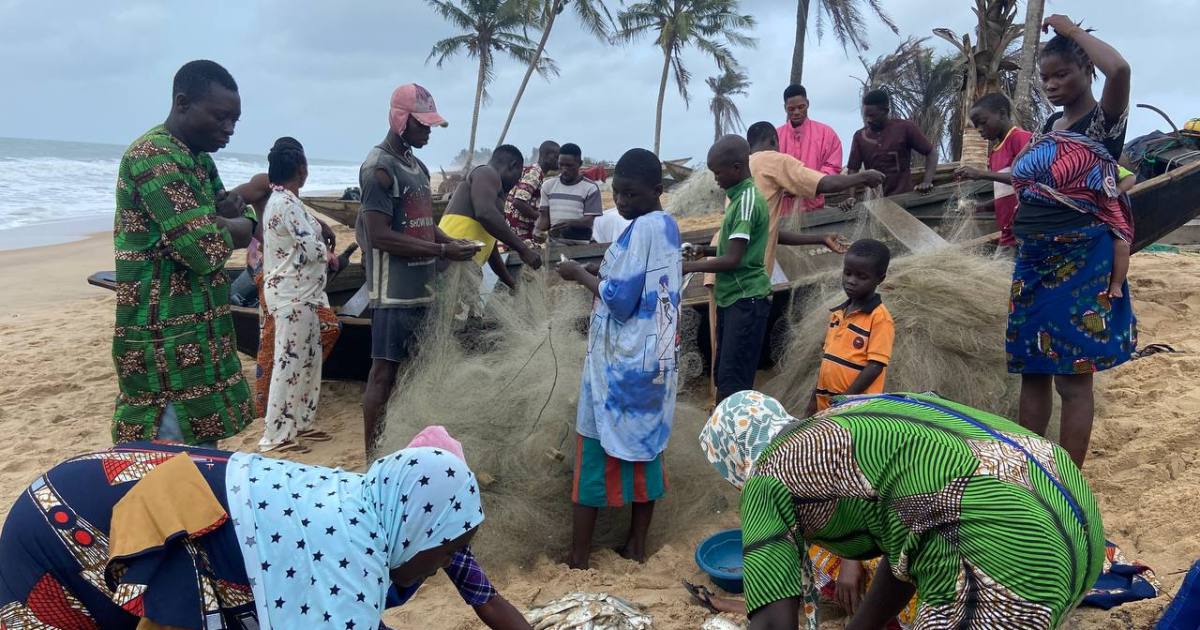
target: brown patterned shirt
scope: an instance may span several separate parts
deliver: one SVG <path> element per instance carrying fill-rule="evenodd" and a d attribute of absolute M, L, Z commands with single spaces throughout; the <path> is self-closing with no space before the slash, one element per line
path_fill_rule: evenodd
<path fill-rule="evenodd" d="M 116 321 L 112 351 L 120 388 L 113 425 L 114 442 L 154 438 L 165 407 L 173 403 L 186 442 L 208 442 L 234 435 L 253 419 L 248 384 L 243 380 L 230 309 L 228 279 L 223 269 L 232 251 L 232 237 L 216 223 L 216 192 L 224 188 L 212 158 L 206 153 L 194 154 L 160 124 L 132 143 L 122 158 L 117 179 L 114 236 L 117 289 Z"/>

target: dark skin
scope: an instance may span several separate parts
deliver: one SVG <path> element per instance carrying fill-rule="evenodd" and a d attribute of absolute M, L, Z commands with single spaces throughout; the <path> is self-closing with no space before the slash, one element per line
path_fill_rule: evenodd
<path fill-rule="evenodd" d="M 870 588 L 863 599 L 860 606 L 846 625 L 846 630 L 878 630 L 903 610 L 915 592 L 917 586 L 896 579 L 892 574 L 886 554 L 881 559 Z M 799 630 L 800 598 L 789 598 L 770 603 L 750 614 L 750 630 Z"/>
<path fill-rule="evenodd" d="M 522 161 L 496 157 L 486 167 L 475 171 L 470 187 L 471 205 L 475 220 L 479 222 L 487 232 L 517 252 L 524 264 L 534 269 L 541 268 L 542 258 L 514 233 L 504 217 L 502 208 L 504 198 L 519 179 L 522 167 Z M 492 250 L 488 263 L 501 281 L 511 288 L 515 288 L 516 284 L 497 249 Z"/>
<path fill-rule="evenodd" d="M 1055 130 L 1067 129 L 1088 114 L 1098 104 L 1092 93 L 1093 69 L 1099 69 L 1106 79 L 1099 103 L 1108 120 L 1114 120 L 1128 110 L 1131 72 L 1130 66 L 1116 49 L 1081 29 L 1069 17 L 1055 14 L 1045 19 L 1042 30 L 1054 29 L 1056 33 L 1074 40 L 1087 54 L 1092 63 L 1081 66 L 1076 60 L 1057 55 L 1042 55 L 1039 61 L 1039 70 L 1044 90 L 1052 103 L 1063 108 L 1063 116 L 1052 125 Z M 1022 426 L 1044 436 L 1052 413 L 1053 394 L 1056 390 L 1061 398 L 1060 443 L 1076 465 L 1082 468 L 1087 454 L 1094 417 L 1094 386 L 1092 374 L 1069 374 L 1061 375 L 1023 374 L 1019 405 L 1019 421 Z M 1114 243 L 1114 260 L 1108 290 L 1110 297 L 1123 297 L 1123 285 L 1128 269 L 1129 245 L 1118 238 Z"/>
<path fill-rule="evenodd" d="M 266 203 L 270 196 L 271 191 L 269 179 L 267 173 L 260 173 L 255 175 L 247 182 L 235 187 L 231 194 L 240 195 L 244 202 L 254 208 L 258 216 L 263 216 Z M 316 218 L 322 229 L 322 237 L 331 252 L 336 248 L 336 235 L 322 219 Z M 263 241 L 261 223 L 258 223 L 253 236 L 261 242 Z"/>
<path fill-rule="evenodd" d="M 192 153 L 214 153 L 225 147 L 233 134 L 241 112 L 240 96 L 237 91 L 228 89 L 214 82 L 209 85 L 207 91 L 194 100 L 182 92 L 173 95 L 172 106 L 164 125 L 171 134 L 183 142 Z M 239 195 L 222 190 L 217 192 L 215 222 L 229 232 L 235 248 L 247 247 L 254 233 L 256 222 L 243 216 L 246 205 Z"/>
<path fill-rule="evenodd" d="M 996 111 L 977 106 L 970 110 L 969 115 L 973 126 L 984 139 L 993 144 L 1001 142 L 1014 127 L 1010 115 L 1006 112 Z M 988 169 L 967 165 L 958 167 L 955 172 L 956 178 L 962 180 L 980 180 L 991 181 L 1011 185 L 1012 181 L 1011 174 L 992 171 Z M 986 212 L 994 210 L 994 199 L 977 206 L 977 211 Z"/>
<path fill-rule="evenodd" d="M 478 530 L 478 526 L 469 532 L 449 543 L 420 552 L 401 566 L 391 570 L 390 575 L 393 584 L 400 589 L 411 586 L 431 577 L 451 564 L 453 555 L 468 545 Z M 520 611 L 498 593 L 484 605 L 474 607 L 477 617 L 491 630 L 533 630 Z"/>
<path fill-rule="evenodd" d="M 661 181 L 654 184 L 618 174 L 614 178 L 612 184 L 615 204 L 622 217 L 631 221 L 646 214 L 661 210 L 660 198 L 663 192 Z M 588 569 L 590 550 L 595 525 L 599 509 L 576 504 L 573 509 L 572 545 L 566 563 L 571 569 Z M 644 564 L 646 557 L 646 542 L 655 502 L 635 502 L 632 507 L 631 524 L 626 542 L 615 551 L 623 557 Z M 579 283 L 598 298 L 600 280 L 597 267 L 593 265 L 584 266 L 572 260 L 559 263 L 557 270 L 562 279 Z"/>
<path fill-rule="evenodd" d="M 878 133 L 882 131 L 890 117 L 890 109 L 886 106 L 872 105 L 862 105 L 862 117 L 866 129 Z M 926 155 L 926 165 L 922 182 L 917 184 L 913 189 L 919 193 L 927 194 L 932 190 L 938 162 L 938 154 L 936 148 Z M 853 197 L 845 203 L 853 204 Z"/>
<path fill-rule="evenodd" d="M 877 287 L 885 278 L 887 274 L 880 274 L 876 268 L 875 261 L 853 254 L 848 254 L 844 257 L 842 280 L 843 289 L 849 300 L 849 304 L 846 308 L 847 315 L 865 309 L 875 296 Z M 875 361 L 869 361 L 867 365 L 843 393 L 849 395 L 863 393 L 878 377 L 882 373 L 886 366 Z M 815 389 L 805 410 L 805 416 L 810 417 L 816 413 L 817 399 Z"/>
<path fill-rule="evenodd" d="M 793 127 L 799 127 L 808 119 L 809 101 L 807 97 L 797 95 L 785 100 L 785 110 L 789 124 Z"/>
<path fill-rule="evenodd" d="M 708 166 L 719 186 L 727 190 L 740 183 L 750 176 L 749 161 L 750 148 L 744 139 L 734 136 L 728 136 L 715 143 L 708 156 Z M 732 271 L 739 266 L 749 244 L 746 239 L 730 239 L 724 256 L 717 256 L 715 246 L 700 246 L 693 249 L 693 256 L 708 257 L 700 260 L 691 260 L 683 262 L 683 273 L 716 273 Z M 780 230 L 778 243 L 784 245 L 823 245 L 838 253 L 845 252 L 845 246 L 836 234 L 822 234 L 812 235 Z M 843 176 L 825 176 L 839 178 Z"/>
<path fill-rule="evenodd" d="M 550 227 L 549 211 L 540 213 L 537 226 L 538 231 L 544 232 L 548 230 L 552 232 L 557 232 L 568 229 L 578 228 L 591 230 L 595 216 L 587 216 L 562 222 Z M 560 179 L 564 185 L 572 185 L 580 181 L 582 177 L 580 171 L 582 164 L 580 157 L 572 155 L 560 155 L 558 161 L 558 167 L 560 171 Z"/>
<path fill-rule="evenodd" d="M 412 258 L 437 258 L 453 261 L 469 261 L 479 249 L 470 240 L 452 239 L 435 227 L 435 241 L 429 241 L 392 230 L 390 217 L 378 212 L 362 212 L 360 218 L 365 222 L 371 239 L 370 246 L 396 256 Z M 379 421 L 394 384 L 399 364 L 382 359 L 373 359 L 363 397 L 364 439 L 365 453 L 371 454 L 382 428 Z M 409 116 L 403 136 L 389 130 L 383 144 L 396 154 L 401 156 L 406 148 L 422 148 L 430 139 L 431 128 L 418 122 L 415 116 Z M 380 185 L 388 189 L 392 186 L 391 176 L 381 168 L 373 174 Z"/>
<path fill-rule="evenodd" d="M 538 163 L 543 173 L 548 173 L 558 168 L 559 152 L 559 145 L 552 141 L 546 141 L 539 147 L 538 158 Z M 512 205 L 524 218 L 536 221 L 540 216 L 539 209 L 525 200 L 512 199 Z"/>

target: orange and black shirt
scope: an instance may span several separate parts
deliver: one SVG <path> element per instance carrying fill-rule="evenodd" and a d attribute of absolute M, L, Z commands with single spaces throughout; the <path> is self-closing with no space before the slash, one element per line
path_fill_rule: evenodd
<path fill-rule="evenodd" d="M 888 365 L 892 351 L 895 332 L 892 316 L 883 304 L 880 296 L 876 294 L 865 308 L 848 312 L 850 301 L 845 302 L 833 308 L 825 340 L 816 389 L 818 410 L 824 410 L 830 406 L 832 396 L 843 394 L 857 378 L 871 360 L 885 365 L 884 371 L 861 393 L 882 393 Z"/>

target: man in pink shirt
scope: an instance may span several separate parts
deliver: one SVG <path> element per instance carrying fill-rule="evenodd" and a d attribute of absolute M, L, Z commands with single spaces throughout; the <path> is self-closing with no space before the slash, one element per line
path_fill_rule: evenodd
<path fill-rule="evenodd" d="M 794 83 L 784 91 L 785 107 L 788 121 L 777 128 L 779 152 L 793 156 L 803 162 L 806 167 L 827 175 L 838 175 L 842 169 L 842 145 L 835 131 L 829 126 L 811 119 L 808 115 L 809 102 L 805 88 Z M 810 211 L 824 206 L 824 195 L 802 200 L 797 208 L 795 198 L 790 196 L 785 198 L 782 215 L 789 215 L 798 209 L 802 211 Z"/>

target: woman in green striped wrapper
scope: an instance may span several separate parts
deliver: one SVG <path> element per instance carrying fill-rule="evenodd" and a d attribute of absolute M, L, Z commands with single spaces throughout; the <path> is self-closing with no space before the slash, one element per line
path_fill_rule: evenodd
<path fill-rule="evenodd" d="M 1049 629 L 1057 627 L 1097 579 L 1103 567 L 1105 540 L 1096 502 L 1077 467 L 1063 449 L 1003 418 L 928 394 L 890 394 L 843 398 L 832 407 L 804 421 L 790 418 L 776 400 L 751 391 L 735 394 L 718 406 L 700 438 L 709 460 L 727 480 L 747 476 L 741 500 L 744 546 L 744 583 L 752 630 L 797 629 L 802 615 L 816 600 L 806 546 L 815 543 L 844 558 L 865 559 L 881 556 L 879 568 L 848 629 L 877 629 L 897 614 L 915 593 L 920 602 L 914 629 L 953 628 Z M 775 434 L 763 427 L 789 423 Z M 815 616 L 808 614 L 807 627 L 816 629 Z"/>

